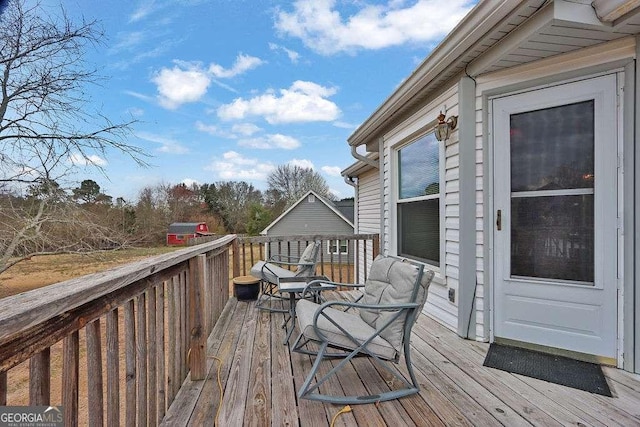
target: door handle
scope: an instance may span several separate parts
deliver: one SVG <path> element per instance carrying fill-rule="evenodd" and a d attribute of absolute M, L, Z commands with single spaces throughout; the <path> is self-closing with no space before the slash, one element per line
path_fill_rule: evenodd
<path fill-rule="evenodd" d="M 496 220 L 496 226 L 498 231 L 501 231 L 502 229 L 502 213 L 500 208 L 498 211 L 497 209 Z"/>

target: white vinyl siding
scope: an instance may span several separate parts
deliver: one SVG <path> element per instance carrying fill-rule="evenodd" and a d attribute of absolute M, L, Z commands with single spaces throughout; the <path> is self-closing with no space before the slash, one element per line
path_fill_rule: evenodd
<path fill-rule="evenodd" d="M 376 234 L 380 233 L 380 178 L 378 169 L 373 169 L 362 173 L 358 178 L 358 204 L 356 226 L 357 233 L 366 234 Z M 364 283 L 366 276 L 365 271 L 371 266 L 373 259 L 373 245 L 371 241 L 364 242 L 360 241 L 358 254 L 363 254 L 358 260 L 359 283 Z M 366 251 L 366 259 L 363 257 Z"/>
<path fill-rule="evenodd" d="M 442 164 L 441 184 L 445 188 L 440 190 L 441 212 L 441 261 L 429 293 L 424 312 L 433 317 L 452 330 L 457 330 L 457 304 L 448 300 L 448 288 L 454 288 L 457 294 L 458 282 L 459 225 L 458 164 L 458 140 L 457 131 L 454 131 L 446 144 L 444 155 L 440 160 Z M 396 230 L 394 225 L 395 217 L 393 200 L 394 188 L 397 184 L 392 165 L 394 148 L 433 128 L 437 114 L 446 107 L 446 116 L 457 115 L 458 95 L 456 86 L 452 87 L 384 136 L 384 148 L 383 152 L 384 166 L 383 172 L 384 176 L 384 232 L 382 243 L 383 253 L 395 255 Z"/>

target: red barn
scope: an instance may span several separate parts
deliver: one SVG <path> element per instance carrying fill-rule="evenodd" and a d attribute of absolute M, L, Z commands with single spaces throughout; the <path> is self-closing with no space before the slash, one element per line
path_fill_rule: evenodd
<path fill-rule="evenodd" d="M 189 238 L 194 238 L 196 237 L 210 234 L 207 224 L 203 222 L 198 222 L 194 223 L 173 223 L 169 225 L 167 236 L 167 245 L 186 245 Z"/>

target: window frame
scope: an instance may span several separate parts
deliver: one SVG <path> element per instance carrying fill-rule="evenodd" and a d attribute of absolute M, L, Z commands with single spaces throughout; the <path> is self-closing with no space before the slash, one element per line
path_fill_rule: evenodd
<path fill-rule="evenodd" d="M 331 255 L 348 255 L 349 253 L 349 241 L 346 239 L 330 239 L 332 240 L 327 240 L 327 253 Z M 339 243 L 344 241 L 345 245 L 344 244 L 345 251 L 343 252 L 341 251 L 342 247 L 343 246 Z M 332 251 L 332 244 L 335 244 L 335 249 L 336 247 L 337 251 L 333 252 Z"/>
<path fill-rule="evenodd" d="M 445 164 L 446 159 L 445 154 L 445 143 L 438 141 L 438 155 L 439 191 L 437 195 L 427 195 L 402 199 L 400 197 L 400 175 L 399 177 L 400 169 L 399 159 L 400 150 L 416 142 L 430 134 L 434 134 L 435 128 L 431 127 L 419 132 L 395 144 L 390 147 L 391 164 L 390 173 L 390 188 L 391 208 L 390 212 L 391 228 L 391 235 L 389 241 L 391 250 L 394 255 L 410 259 L 424 264 L 437 273 L 444 273 L 445 255 Z M 439 266 L 432 263 L 425 259 L 401 254 L 399 250 L 400 245 L 399 224 L 398 226 L 399 214 L 398 209 L 400 204 L 435 199 L 439 199 Z"/>

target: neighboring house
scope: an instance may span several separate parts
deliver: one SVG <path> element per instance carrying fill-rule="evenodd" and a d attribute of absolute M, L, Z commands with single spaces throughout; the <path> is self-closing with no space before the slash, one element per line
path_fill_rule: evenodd
<path fill-rule="evenodd" d="M 353 218 L 354 210 L 353 200 L 345 200 L 336 207 L 336 204 L 312 191 L 309 191 L 262 231 L 261 235 L 274 236 L 293 236 L 334 235 L 341 236 L 354 234 Z M 352 262 L 354 249 L 350 243 L 343 239 L 324 241 L 322 255 L 323 259 L 342 260 Z M 269 255 L 277 255 L 278 247 L 269 248 Z M 297 248 L 292 248 L 290 256 L 298 256 Z"/>
<path fill-rule="evenodd" d="M 525 346 L 616 366 L 632 372 L 640 372 L 640 286 L 636 265 L 640 265 L 640 176 L 638 172 L 640 133 L 640 74 L 636 59 L 640 51 L 640 9 L 636 0 L 531 0 L 498 2 L 482 0 L 387 99 L 348 139 L 356 159 L 374 169 L 346 170 L 344 176 L 358 176 L 357 229 L 362 233 L 363 219 L 373 204 L 364 194 L 381 190 L 378 206 L 380 225 L 381 252 L 421 260 L 437 273 L 424 311 L 465 338 Z M 458 125 L 442 143 L 435 136 L 456 116 Z M 365 160 L 373 153 L 380 155 L 379 168 Z M 359 155 L 354 148 L 366 146 L 367 156 Z M 439 113 L 447 115 L 439 127 Z"/>
<path fill-rule="evenodd" d="M 193 238 L 210 234 L 206 223 L 202 222 L 195 222 L 193 223 L 173 223 L 169 225 L 166 239 L 167 245 L 186 245 L 189 238 Z"/>

